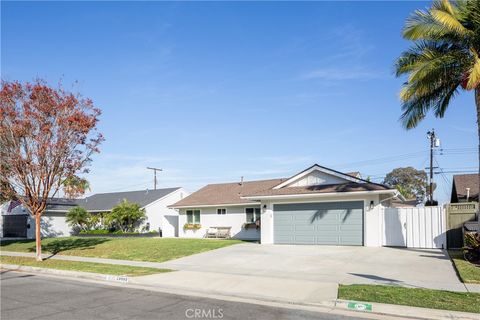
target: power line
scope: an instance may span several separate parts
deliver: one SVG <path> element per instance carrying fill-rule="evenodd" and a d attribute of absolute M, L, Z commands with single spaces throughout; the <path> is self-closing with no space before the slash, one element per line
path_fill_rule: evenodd
<path fill-rule="evenodd" d="M 335 167 L 339 168 L 353 166 L 371 165 L 375 164 L 388 162 L 401 160 L 405 160 L 418 157 L 424 156 L 425 152 L 426 151 L 418 151 L 420 152 L 415 152 L 386 157 L 372 159 L 353 162 L 340 164 L 336 166 Z"/>

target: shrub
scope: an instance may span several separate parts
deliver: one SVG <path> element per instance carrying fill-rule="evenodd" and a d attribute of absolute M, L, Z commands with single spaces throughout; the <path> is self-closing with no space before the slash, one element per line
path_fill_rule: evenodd
<path fill-rule="evenodd" d="M 140 205 L 135 203 L 131 203 L 124 199 L 121 203 L 114 207 L 111 212 L 106 214 L 104 218 L 106 224 L 112 227 L 117 230 L 120 230 L 124 232 L 134 232 L 138 227 L 146 218 L 145 210 L 141 209 Z"/>
<path fill-rule="evenodd" d="M 66 221 L 73 229 L 77 229 L 77 231 L 81 231 L 88 230 L 90 227 L 91 214 L 81 207 L 74 207 L 67 212 L 66 217 Z"/>
<path fill-rule="evenodd" d="M 84 230 L 80 231 L 80 234 L 107 234 L 111 233 L 107 230 L 103 229 L 99 229 L 95 230 Z"/>

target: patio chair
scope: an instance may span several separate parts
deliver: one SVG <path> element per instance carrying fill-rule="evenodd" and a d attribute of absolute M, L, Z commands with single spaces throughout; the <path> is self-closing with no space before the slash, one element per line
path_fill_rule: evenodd
<path fill-rule="evenodd" d="M 209 227 L 206 232 L 205 237 L 206 238 L 216 238 L 217 236 L 217 232 L 218 232 L 217 228 Z"/>
<path fill-rule="evenodd" d="M 217 238 L 222 238 L 227 239 L 231 237 L 230 234 L 231 227 L 218 227 L 217 230 Z"/>

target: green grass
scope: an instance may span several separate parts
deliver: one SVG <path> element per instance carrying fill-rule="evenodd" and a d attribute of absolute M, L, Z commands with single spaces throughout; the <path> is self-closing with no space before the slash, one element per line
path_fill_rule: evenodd
<path fill-rule="evenodd" d="M 454 292 L 439 290 L 409 288 L 394 286 L 372 285 L 339 285 L 338 297 L 341 299 L 368 302 L 372 302 L 420 307 L 438 309 L 468 312 L 476 313 L 480 313 L 480 293 L 474 293 Z"/>
<path fill-rule="evenodd" d="M 0 263 L 5 264 L 10 264 L 26 266 L 46 268 L 63 270 L 87 272 L 114 275 L 139 276 L 173 271 L 168 269 L 163 269 L 140 267 L 121 265 L 115 265 L 98 263 L 82 262 L 49 259 L 39 262 L 33 258 L 23 257 L 0 256 Z"/>
<path fill-rule="evenodd" d="M 42 252 L 63 255 L 117 259 L 143 261 L 162 262 L 186 256 L 232 245 L 242 242 L 238 240 L 191 239 L 165 238 L 96 238 L 69 237 L 67 238 L 48 238 L 42 240 Z M 35 252 L 35 244 L 34 240 L 19 240 L 15 241 L 2 241 L 0 245 L 2 251 L 27 252 Z"/>
<path fill-rule="evenodd" d="M 465 283 L 473 283 L 480 284 L 480 266 L 476 266 L 464 260 L 462 252 L 458 250 L 447 250 L 461 279 Z"/>

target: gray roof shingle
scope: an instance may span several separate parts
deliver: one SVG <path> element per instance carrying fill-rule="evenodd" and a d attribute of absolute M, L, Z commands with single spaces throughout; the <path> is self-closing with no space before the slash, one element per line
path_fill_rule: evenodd
<path fill-rule="evenodd" d="M 139 204 L 142 208 L 143 207 L 179 189 L 180 187 L 168 188 L 153 190 L 144 190 L 123 192 L 105 193 L 101 193 L 90 196 L 83 199 L 73 199 L 57 198 L 49 199 L 46 211 L 67 211 L 76 206 L 82 207 L 89 211 L 108 211 L 125 199 L 130 202 Z"/>
<path fill-rule="evenodd" d="M 95 194 L 89 197 L 77 201 L 78 205 L 90 211 L 108 211 L 125 199 L 130 202 L 139 204 L 141 208 L 179 189 L 179 187 L 175 188 L 169 188 L 153 190 L 145 190 L 124 192 L 106 193 Z"/>

